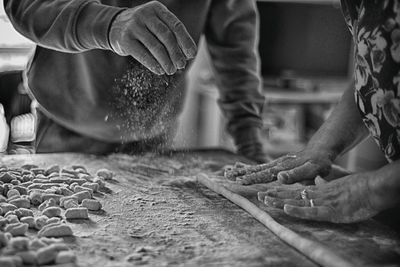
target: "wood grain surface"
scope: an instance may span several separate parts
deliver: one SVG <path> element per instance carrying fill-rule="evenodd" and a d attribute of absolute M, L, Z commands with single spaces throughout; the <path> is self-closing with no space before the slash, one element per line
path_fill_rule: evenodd
<path fill-rule="evenodd" d="M 220 150 L 180 152 L 163 155 L 148 154 L 132 156 L 117 154 L 104 157 L 78 154 L 47 154 L 8 156 L 0 157 L 0 163 L 9 166 L 20 166 L 26 163 L 33 163 L 43 167 L 55 164 L 66 166 L 83 163 L 91 173 L 100 168 L 108 168 L 116 174 L 115 179 L 108 185 L 110 192 L 97 195 L 103 205 L 103 211 L 90 213 L 90 221 L 80 221 L 70 224 L 76 237 L 65 240 L 78 255 L 79 266 L 207 266 L 316 266 L 313 262 L 285 243 L 242 209 L 221 196 L 196 183 L 196 175 L 201 172 L 211 175 L 221 174 L 221 168 L 227 164 L 232 164 L 240 158 L 226 151 Z M 242 191 L 259 207 L 268 211 L 277 222 L 303 236 L 322 243 L 344 257 L 350 258 L 358 265 L 395 266 L 400 263 L 400 239 L 396 232 L 371 220 L 360 224 L 344 225 L 336 225 L 312 222 L 289 218 L 279 210 L 266 208 L 252 198 L 252 193 L 260 189 L 256 187 L 246 188 L 234 188 Z"/>

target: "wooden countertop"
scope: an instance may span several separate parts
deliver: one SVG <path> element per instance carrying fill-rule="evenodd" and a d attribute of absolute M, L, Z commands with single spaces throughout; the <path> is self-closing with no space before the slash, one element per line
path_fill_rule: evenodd
<path fill-rule="evenodd" d="M 80 266 L 130 266 L 134 265 L 167 266 L 316 266 L 312 262 L 280 240 L 267 229 L 244 211 L 229 201 L 194 182 L 193 176 L 200 172 L 212 174 L 219 171 L 224 165 L 233 163 L 241 159 L 225 150 L 205 150 L 159 155 L 130 156 L 122 154 L 116 154 L 105 157 L 79 154 L 48 154 L 5 156 L 0 158 L 0 163 L 9 166 L 20 166 L 26 163 L 33 163 L 43 167 L 55 164 L 66 166 L 77 164 L 85 165 L 91 174 L 100 168 L 108 168 L 116 174 L 115 180 L 107 185 L 111 191 L 96 196 L 103 204 L 103 211 L 90 214 L 90 221 L 81 221 L 70 224 L 76 237 L 65 240 L 77 253 Z M 335 250 L 341 255 L 360 265 L 369 265 L 392 266 L 400 263 L 400 239 L 396 232 L 372 220 L 358 224 L 338 225 L 310 222 L 289 218 L 280 211 L 263 207 L 268 212 L 280 223 L 304 236 L 320 242 Z M 130 254 L 130 262 L 125 261 Z"/>

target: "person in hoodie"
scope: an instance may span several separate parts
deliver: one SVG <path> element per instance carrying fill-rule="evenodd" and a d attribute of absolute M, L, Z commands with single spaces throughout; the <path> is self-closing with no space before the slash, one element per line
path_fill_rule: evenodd
<path fill-rule="evenodd" d="M 137 152 L 156 149 L 166 146 L 173 135 L 185 95 L 184 77 L 192 60 L 196 55 L 197 45 L 201 36 L 205 37 L 216 75 L 220 96 L 218 102 L 227 120 L 227 129 L 236 144 L 238 153 L 259 162 L 266 160 L 260 140 L 261 114 L 264 98 L 261 92 L 257 46 L 258 17 L 254 1 L 230 0 L 181 1 L 177 0 L 148 1 L 144 0 L 4 0 L 5 11 L 16 30 L 37 44 L 36 49 L 25 73 L 25 84 L 30 94 L 38 103 L 38 120 L 36 146 L 37 152 L 81 152 L 101 154 L 115 152 Z"/>

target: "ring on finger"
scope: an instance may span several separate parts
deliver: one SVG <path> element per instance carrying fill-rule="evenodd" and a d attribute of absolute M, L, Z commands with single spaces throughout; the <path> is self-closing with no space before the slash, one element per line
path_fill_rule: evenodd
<path fill-rule="evenodd" d="M 305 189 L 301 191 L 300 194 L 302 199 L 304 200 L 308 200 L 308 193 L 306 189 Z"/>

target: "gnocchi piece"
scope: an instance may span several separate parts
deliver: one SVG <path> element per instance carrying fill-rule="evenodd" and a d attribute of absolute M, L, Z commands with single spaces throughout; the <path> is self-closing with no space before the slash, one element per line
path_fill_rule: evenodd
<path fill-rule="evenodd" d="M 84 199 L 81 205 L 91 211 L 97 211 L 101 209 L 102 207 L 101 203 L 97 200 L 93 199 Z"/>
<path fill-rule="evenodd" d="M 14 189 L 10 189 L 7 193 L 7 198 L 11 198 L 15 196 L 20 196 L 20 195 L 19 191 L 13 188 Z"/>
<path fill-rule="evenodd" d="M 60 187 L 60 193 L 64 196 L 69 196 L 74 194 L 75 193 L 66 187 Z"/>
<path fill-rule="evenodd" d="M 9 201 L 9 204 L 11 204 L 17 207 L 18 208 L 25 208 L 29 209 L 30 207 L 30 200 L 29 200 L 25 198 L 19 198 Z"/>
<path fill-rule="evenodd" d="M 20 222 L 17 216 L 13 214 L 11 214 L 5 217 L 7 220 L 9 224 L 18 223 Z"/>
<path fill-rule="evenodd" d="M 54 206 L 50 207 L 48 207 L 43 210 L 42 213 L 44 215 L 48 217 L 49 218 L 55 217 L 59 217 L 61 216 L 61 212 L 62 212 L 61 208 Z"/>
<path fill-rule="evenodd" d="M 93 190 L 89 188 L 87 188 L 77 185 L 76 187 L 75 185 L 74 192 L 74 193 L 78 193 L 84 191 L 88 191 L 92 197 L 93 193 Z"/>
<path fill-rule="evenodd" d="M 48 225 L 47 225 L 40 230 L 38 234 L 39 236 L 50 237 L 59 237 L 72 236 L 73 234 L 71 229 L 70 226 L 69 226 L 65 224 L 50 224 Z"/>
<path fill-rule="evenodd" d="M 43 199 L 42 195 L 43 193 L 41 191 L 37 190 L 33 190 L 29 193 L 29 197 L 32 205 L 37 206 L 38 206 L 43 203 Z"/>
<path fill-rule="evenodd" d="M 75 263 L 76 261 L 76 256 L 74 252 L 69 250 L 67 251 L 63 251 L 59 252 L 55 260 L 56 264 L 62 264 L 71 263 Z"/>
<path fill-rule="evenodd" d="M 46 169 L 45 174 L 47 176 L 53 173 L 59 173 L 60 171 L 60 166 L 58 165 L 54 165 L 50 166 Z"/>
<path fill-rule="evenodd" d="M 29 216 L 33 217 L 34 215 L 32 210 L 24 208 L 20 208 L 15 210 L 14 211 L 16 215 L 20 219 L 25 217 L 29 217 Z"/>
<path fill-rule="evenodd" d="M 73 200 L 77 202 L 78 202 L 78 197 L 72 195 L 70 196 L 62 197 L 60 200 L 60 206 L 65 208 L 65 202 L 69 200 Z"/>
<path fill-rule="evenodd" d="M 68 219 L 88 219 L 88 209 L 85 207 L 78 207 L 76 208 L 71 208 L 67 209 L 65 213 L 65 217 Z"/>
<path fill-rule="evenodd" d="M 85 190 L 86 191 L 83 191 L 76 193 L 73 195 L 71 196 L 74 196 L 78 198 L 78 203 L 80 203 L 85 199 L 91 199 L 92 196 L 89 191 Z"/>
<path fill-rule="evenodd" d="M 13 267 L 22 266 L 22 259 L 20 257 L 16 256 L 2 256 L 4 257 L 0 257 L 0 266 L 3 267 Z"/>
<path fill-rule="evenodd" d="M 113 177 L 113 172 L 112 172 L 109 170 L 105 168 L 101 169 L 99 169 L 96 173 L 97 176 L 101 177 L 105 180 L 111 180 Z"/>
<path fill-rule="evenodd" d="M 37 259 L 36 253 L 33 251 L 19 251 L 21 252 L 17 252 L 16 255 L 17 256 L 21 258 L 23 263 L 26 265 L 36 265 Z"/>
<path fill-rule="evenodd" d="M 15 180 L 15 176 L 12 175 L 7 172 L 0 174 L 0 181 L 4 183 L 10 183 L 14 178 Z"/>
<path fill-rule="evenodd" d="M 59 202 L 59 201 L 62 196 L 63 195 L 53 194 L 44 194 L 42 195 L 43 201 L 45 201 L 49 199 L 54 199 L 56 202 L 58 206 Z"/>
<path fill-rule="evenodd" d="M 105 187 L 105 183 L 104 180 L 99 177 L 97 177 L 93 179 L 93 182 L 98 184 L 99 186 L 99 188 L 103 188 Z"/>
<path fill-rule="evenodd" d="M 18 208 L 14 205 L 9 203 L 0 203 L 0 207 L 2 210 L 3 214 L 5 214 L 10 211 L 16 210 Z"/>
<path fill-rule="evenodd" d="M 9 240 L 6 235 L 5 233 L 1 232 L 0 233 L 0 248 L 6 247 L 8 245 L 9 241 Z"/>
<path fill-rule="evenodd" d="M 49 219 L 48 219 L 46 223 L 46 225 L 50 224 L 54 224 L 57 223 L 57 224 L 61 223 L 61 218 L 57 217 L 53 217 Z"/>
<path fill-rule="evenodd" d="M 43 215 L 41 216 L 35 217 L 35 227 L 37 230 L 41 230 L 43 227 L 44 226 L 46 225 L 48 218 L 48 217 Z"/>
<path fill-rule="evenodd" d="M 67 209 L 72 208 L 79 207 L 79 205 L 77 201 L 73 199 L 68 199 L 70 200 L 66 200 L 64 203 L 64 208 Z"/>
<path fill-rule="evenodd" d="M 22 186 L 20 185 L 22 184 L 18 185 L 17 185 L 13 187 L 13 189 L 18 191 L 20 195 L 28 195 L 28 191 L 26 187 Z"/>
<path fill-rule="evenodd" d="M 83 189 L 84 188 L 87 188 L 92 190 L 92 192 L 98 192 L 99 188 L 99 184 L 97 183 L 85 182 L 87 183 L 82 184 Z"/>
<path fill-rule="evenodd" d="M 49 264 L 55 261 L 56 257 L 57 257 L 58 251 L 51 246 L 47 246 L 47 247 L 40 248 L 37 252 L 37 264 L 41 265 L 48 264 Z"/>
<path fill-rule="evenodd" d="M 29 245 L 29 249 L 32 250 L 36 251 L 37 250 L 44 247 L 48 246 L 48 244 L 47 244 L 41 240 L 36 238 L 35 239 L 30 241 Z"/>
<path fill-rule="evenodd" d="M 12 248 L 16 251 L 24 251 L 28 250 L 29 246 L 29 238 L 27 237 L 15 237 L 11 239 L 9 243 Z"/>
<path fill-rule="evenodd" d="M 25 223 L 28 224 L 28 228 L 33 229 L 31 228 L 35 228 L 35 220 L 33 216 L 25 216 L 27 217 L 22 217 L 20 220 L 21 223 Z"/>
<path fill-rule="evenodd" d="M 24 223 L 12 223 L 7 225 L 4 230 L 7 232 L 8 232 L 14 236 L 24 236 L 28 229 L 28 224 Z"/>
<path fill-rule="evenodd" d="M 43 211 L 47 208 L 52 207 L 56 207 L 58 206 L 56 200 L 55 200 L 52 198 L 49 199 L 45 201 L 38 207 L 39 211 Z"/>

